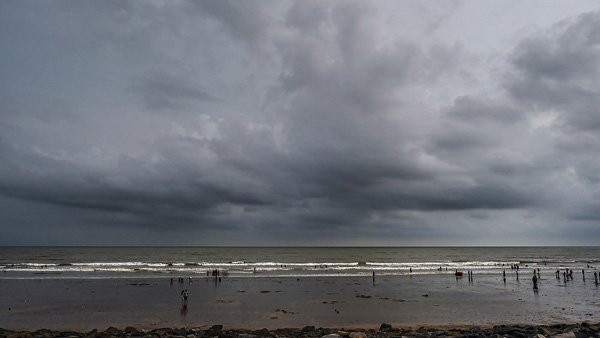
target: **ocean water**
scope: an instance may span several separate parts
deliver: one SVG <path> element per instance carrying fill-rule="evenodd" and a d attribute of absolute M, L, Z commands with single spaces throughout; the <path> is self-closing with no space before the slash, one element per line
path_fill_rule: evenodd
<path fill-rule="evenodd" d="M 478 275 L 499 275 L 504 270 L 511 272 L 511 266 L 518 265 L 523 274 L 539 268 L 542 275 L 553 275 L 556 270 L 571 269 L 579 273 L 583 269 L 592 273 L 600 269 L 600 247 L 337 247 L 333 248 L 315 247 L 273 248 L 223 247 L 0 247 L 0 279 L 45 279 L 78 278 L 83 279 L 106 278 L 163 278 L 169 276 L 206 276 L 207 271 L 217 269 L 224 275 L 235 277 L 283 277 L 368 276 L 374 272 L 378 275 L 437 275 L 469 270 Z"/>
<path fill-rule="evenodd" d="M 35 327 L 88 329 L 111 326 L 169 327 L 223 324 L 232 327 L 300 327 L 311 325 L 328 327 L 367 326 L 377 327 L 382 321 L 400 325 L 447 324 L 550 323 L 571 323 L 585 321 L 600 322 L 600 285 L 595 282 L 594 273 L 600 271 L 600 247 L 421 248 L 216 248 L 196 247 L 14 248 L 0 248 L 0 327 L 23 329 Z M 556 269 L 573 269 L 573 279 L 555 278 Z M 189 290 L 189 306 L 186 313 L 181 308 L 181 290 Z M 454 271 L 473 271 L 474 279 L 455 277 Z M 223 280 L 206 276 L 206 271 L 221 269 Z M 538 289 L 533 288 L 533 269 L 539 269 Z M 169 283 L 172 277 L 189 277 L 182 283 Z M 519 274 L 511 266 L 520 265 Z"/>

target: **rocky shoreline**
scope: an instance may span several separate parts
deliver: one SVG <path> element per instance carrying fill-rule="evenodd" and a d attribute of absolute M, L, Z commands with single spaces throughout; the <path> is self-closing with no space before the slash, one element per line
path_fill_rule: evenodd
<path fill-rule="evenodd" d="M 190 338 L 195 337 L 216 338 L 259 338 L 263 337 L 278 338 L 388 338 L 415 337 L 419 338 L 432 337 L 463 337 L 467 338 L 492 337 L 543 338 L 547 337 L 564 338 L 600 337 L 600 323 L 583 322 L 576 324 L 563 324 L 530 326 L 524 325 L 499 325 L 487 327 L 472 326 L 450 327 L 421 327 L 417 328 L 397 327 L 384 323 L 377 329 L 344 329 L 316 328 L 312 326 L 307 326 L 303 328 L 294 328 L 270 330 L 266 329 L 256 330 L 230 329 L 224 329 L 222 325 L 214 325 L 208 329 L 194 328 L 162 328 L 150 330 L 141 330 L 130 326 L 123 329 L 112 327 L 102 331 L 94 330 L 88 332 L 54 331 L 45 329 L 23 332 L 0 329 L 0 337 L 23 338 L 42 337 L 46 338 L 55 337 L 74 338 L 87 337 L 91 338 L 128 337 L 158 338 L 165 337 L 181 337 Z"/>

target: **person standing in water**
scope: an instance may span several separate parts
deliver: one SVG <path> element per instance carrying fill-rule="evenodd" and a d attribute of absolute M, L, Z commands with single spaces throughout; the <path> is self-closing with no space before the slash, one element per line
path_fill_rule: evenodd
<path fill-rule="evenodd" d="M 185 289 L 181 291 L 182 300 L 182 304 L 183 306 L 187 306 L 188 302 L 188 298 L 189 294 L 187 289 Z"/>

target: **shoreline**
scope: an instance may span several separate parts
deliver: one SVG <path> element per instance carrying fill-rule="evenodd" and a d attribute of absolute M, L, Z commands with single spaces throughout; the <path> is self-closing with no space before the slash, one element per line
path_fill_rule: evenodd
<path fill-rule="evenodd" d="M 354 338 L 381 338 L 405 336 L 414 337 L 442 337 L 446 336 L 457 337 L 533 337 L 537 338 L 550 337 L 572 338 L 600 336 L 600 323 L 586 321 L 577 323 L 565 323 L 545 325 L 512 324 L 456 325 L 392 325 L 383 323 L 377 327 L 354 327 L 326 328 L 311 326 L 289 328 L 261 329 L 255 330 L 240 328 L 227 328 L 220 324 L 208 326 L 182 327 L 166 327 L 150 329 L 131 326 L 121 327 L 115 327 L 111 326 L 105 329 L 81 330 L 53 330 L 45 329 L 15 330 L 0 328 L 0 337 L 26 338 L 33 337 L 122 337 L 223 337 L 233 338 L 278 337 L 312 337 L 335 338 L 345 337 Z"/>

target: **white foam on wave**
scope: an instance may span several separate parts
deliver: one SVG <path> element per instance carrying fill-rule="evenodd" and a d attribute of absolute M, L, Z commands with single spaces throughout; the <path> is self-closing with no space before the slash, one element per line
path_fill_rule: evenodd
<path fill-rule="evenodd" d="M 72 263 L 73 266 L 158 266 L 168 266 L 168 264 L 164 263 L 157 263 L 135 262 L 91 262 L 89 263 Z"/>
<path fill-rule="evenodd" d="M 280 266 L 278 267 L 287 266 L 299 267 L 322 266 L 332 266 L 336 265 L 345 266 L 354 266 L 360 264 L 357 262 L 305 262 L 301 263 L 293 262 L 199 262 L 198 265 L 208 267 L 231 266 L 246 266 L 250 267 L 273 266 Z"/>
<path fill-rule="evenodd" d="M 6 264 L 1 266 L 3 271 L 12 272 L 37 273 L 52 273 L 81 274 L 90 275 L 106 273 L 128 275 L 143 273 L 152 274 L 180 274 L 205 275 L 208 270 L 218 269 L 233 275 L 252 276 L 280 276 L 293 277 L 297 275 L 308 276 L 322 276 L 328 274 L 344 276 L 367 275 L 374 271 L 378 274 L 394 275 L 421 274 L 443 274 L 452 272 L 456 270 L 462 271 L 469 270 L 479 274 L 496 274 L 509 269 L 510 265 L 520 263 L 518 262 L 482 261 L 468 261 L 388 262 L 274 262 L 270 261 L 262 262 L 235 261 L 229 262 L 144 262 L 140 261 L 130 262 L 83 262 L 58 264 L 52 263 L 29 263 Z M 545 271 L 558 268 L 557 266 L 547 267 L 533 264 L 528 268 L 540 268 Z M 522 269 L 527 269 L 524 264 L 521 264 Z"/>

